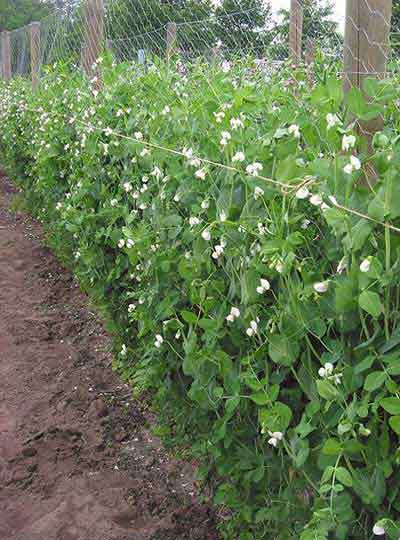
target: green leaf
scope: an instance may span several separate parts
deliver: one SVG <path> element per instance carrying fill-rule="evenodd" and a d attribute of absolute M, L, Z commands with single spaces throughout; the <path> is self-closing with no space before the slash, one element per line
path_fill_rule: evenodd
<path fill-rule="evenodd" d="M 288 427 L 290 423 L 292 416 L 292 411 L 285 403 L 277 402 L 270 408 L 259 409 L 259 421 L 264 430 L 268 430 L 272 432 L 279 431 L 284 432 Z"/>
<path fill-rule="evenodd" d="M 381 386 L 382 386 L 385 381 L 387 377 L 386 373 L 384 372 L 378 371 L 374 371 L 367 376 L 364 383 L 364 388 L 367 392 L 371 392 L 377 389 Z"/>
<path fill-rule="evenodd" d="M 389 418 L 389 424 L 393 431 L 398 435 L 400 435 L 400 416 L 393 416 Z"/>
<path fill-rule="evenodd" d="M 359 374 L 365 371 L 370 368 L 373 364 L 375 359 L 373 355 L 367 357 L 361 362 L 354 367 L 354 372 L 355 374 Z"/>
<path fill-rule="evenodd" d="M 280 364 L 286 366 L 291 366 L 296 360 L 299 353 L 299 347 L 297 342 L 293 340 L 290 340 L 284 335 L 275 334 L 270 336 L 269 341 L 269 354 L 271 358 L 275 363 Z"/>
<path fill-rule="evenodd" d="M 336 477 L 340 483 L 341 482 L 344 485 L 348 487 L 352 487 L 353 481 L 351 475 L 348 470 L 343 467 L 338 467 L 336 470 Z"/>
<path fill-rule="evenodd" d="M 319 395 L 325 399 L 330 401 L 334 400 L 340 395 L 338 391 L 334 385 L 327 380 L 319 380 L 315 383 L 317 384 L 317 388 Z"/>
<path fill-rule="evenodd" d="M 218 321 L 213 319 L 208 319 L 202 318 L 198 323 L 199 327 L 200 327 L 205 330 L 217 330 L 218 326 Z M 185 321 L 188 322 L 190 321 Z"/>
<path fill-rule="evenodd" d="M 400 398 L 391 397 L 389 398 L 385 398 L 380 401 L 380 406 L 386 411 L 393 415 L 400 415 Z"/>
<path fill-rule="evenodd" d="M 264 392 L 258 392 L 254 394 L 252 394 L 250 395 L 250 399 L 258 405 L 265 405 L 270 401 L 268 395 Z"/>
<path fill-rule="evenodd" d="M 359 304 L 362 309 L 374 317 L 379 317 L 383 311 L 383 307 L 379 296 L 377 293 L 370 291 L 365 291 L 360 294 L 359 299 Z"/>
<path fill-rule="evenodd" d="M 326 455 L 333 456 L 341 455 L 342 449 L 341 443 L 337 440 L 332 438 L 328 438 L 330 439 L 327 439 L 322 449 L 322 453 Z"/>
<path fill-rule="evenodd" d="M 182 310 L 180 313 L 184 321 L 190 324 L 196 324 L 198 320 L 197 316 L 191 312 L 186 310 Z"/>

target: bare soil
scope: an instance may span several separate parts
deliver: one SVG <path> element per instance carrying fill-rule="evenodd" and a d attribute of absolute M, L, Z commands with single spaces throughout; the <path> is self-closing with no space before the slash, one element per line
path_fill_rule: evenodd
<path fill-rule="evenodd" d="M 193 465 L 173 459 L 150 431 L 151 415 L 141 403 L 132 399 L 130 389 L 111 370 L 111 340 L 69 272 L 60 266 L 50 251 L 44 246 L 42 229 L 36 221 L 21 212 L 14 213 L 9 209 L 16 190 L 0 172 L 0 540 L 217 540 L 216 520 L 212 509 L 198 501 Z"/>

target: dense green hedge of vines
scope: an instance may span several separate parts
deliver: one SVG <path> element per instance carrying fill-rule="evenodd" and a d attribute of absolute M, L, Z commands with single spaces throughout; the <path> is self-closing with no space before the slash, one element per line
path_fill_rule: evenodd
<path fill-rule="evenodd" d="M 51 68 L 34 94 L 22 79 L 0 87 L 0 143 L 3 162 L 16 174 L 31 209 L 47 227 L 52 247 L 72 266 L 81 284 L 107 316 L 115 335 L 116 351 L 115 367 L 138 393 L 149 390 L 170 426 L 170 434 L 185 443 L 200 460 L 200 475 L 211 483 L 214 502 L 225 507 L 223 533 L 229 539 L 366 539 L 378 534 L 399 539 L 400 329 L 399 325 L 400 165 L 398 81 L 366 81 L 366 95 L 355 89 L 344 99 L 340 80 L 315 73 L 313 83 L 302 69 L 294 72 L 283 65 L 278 74 L 267 74 L 264 67 L 250 62 L 166 66 L 160 63 L 145 66 L 113 65 L 107 57 L 101 63 L 103 86 L 61 67 Z M 373 155 L 356 125 L 384 115 L 386 128 L 373 139 Z M 371 190 L 366 182 L 375 175 L 378 179 Z"/>

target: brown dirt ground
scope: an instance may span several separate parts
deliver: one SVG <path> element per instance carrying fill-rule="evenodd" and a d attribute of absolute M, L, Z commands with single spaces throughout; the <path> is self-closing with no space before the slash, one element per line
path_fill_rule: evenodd
<path fill-rule="evenodd" d="M 151 418 L 145 407 L 131 398 L 130 390 L 111 370 L 110 339 L 69 273 L 61 267 L 43 243 L 43 233 L 39 224 L 25 214 L 10 212 L 10 205 L 16 191 L 0 172 L 0 540 L 217 540 L 216 519 L 212 510 L 197 500 L 193 465 L 172 459 L 148 429 Z"/>

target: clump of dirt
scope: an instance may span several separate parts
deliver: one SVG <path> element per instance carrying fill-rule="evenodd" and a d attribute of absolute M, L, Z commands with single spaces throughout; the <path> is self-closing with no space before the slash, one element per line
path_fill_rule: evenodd
<path fill-rule="evenodd" d="M 43 233 L 39 224 L 23 213 L 10 211 L 16 189 L 0 174 L 0 539 L 5 540 L 217 540 L 216 519 L 213 509 L 197 500 L 194 465 L 172 459 L 148 427 L 151 419 L 141 403 L 133 399 L 130 389 L 111 370 L 111 342 L 96 314 L 91 311 L 72 276 L 60 266 L 47 248 L 43 246 Z"/>

